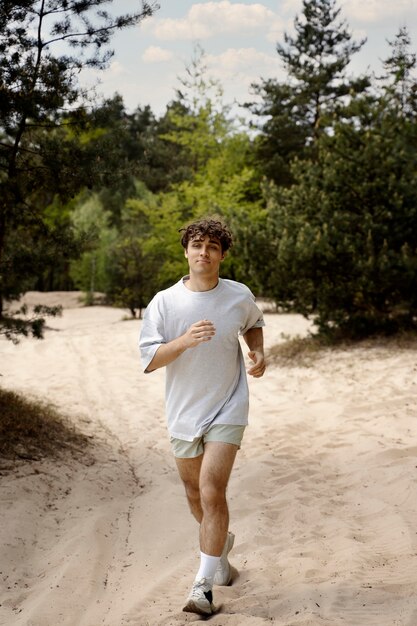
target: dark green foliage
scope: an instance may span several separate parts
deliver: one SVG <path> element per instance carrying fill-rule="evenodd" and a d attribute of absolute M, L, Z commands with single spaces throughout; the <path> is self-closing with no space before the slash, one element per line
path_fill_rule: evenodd
<path fill-rule="evenodd" d="M 166 257 L 166 248 L 163 241 L 159 241 L 159 250 L 152 248 L 150 239 L 155 236 L 150 221 L 153 212 L 157 210 L 155 197 L 141 184 L 136 191 L 136 198 L 128 201 L 123 211 L 120 229 L 108 252 L 109 256 L 108 283 L 106 294 L 111 303 L 128 309 L 134 318 L 137 312 L 140 319 L 142 315 L 142 309 L 146 307 L 158 288 L 157 276 Z"/>
<path fill-rule="evenodd" d="M 365 41 L 353 42 L 345 22 L 339 20 L 340 9 L 335 8 L 335 0 L 303 0 L 302 14 L 295 19 L 296 37 L 284 34 L 284 44 L 277 44 L 277 50 L 289 79 L 281 83 L 273 79 L 266 80 L 254 86 L 256 91 L 263 99 L 260 106 L 251 105 L 252 111 L 269 119 L 261 126 L 262 132 L 257 141 L 257 153 L 267 178 L 281 185 L 288 185 L 292 180 L 289 164 L 293 158 L 314 158 L 315 142 L 331 123 L 333 114 L 346 105 L 348 100 L 368 87 L 370 81 L 365 77 L 354 79 L 347 76 L 347 68 L 353 55 L 361 48 Z"/>
<path fill-rule="evenodd" d="M 410 52 L 411 40 L 406 27 L 401 27 L 393 41 L 389 42 L 391 49 L 391 56 L 385 60 L 384 65 L 386 75 L 380 78 L 383 82 L 387 96 L 389 96 L 391 107 L 396 108 L 400 116 L 409 118 L 415 120 L 417 109 L 417 82 L 414 75 L 416 67 L 417 54 Z"/>
<path fill-rule="evenodd" d="M 322 333 L 339 331 L 354 336 L 363 336 L 378 332 L 391 332 L 415 326 L 417 321 L 417 151 L 417 123 L 401 117 L 385 96 L 378 101 L 363 99 L 354 105 L 355 121 L 341 121 L 334 125 L 332 137 L 323 136 L 318 142 L 318 159 L 314 161 L 293 164 L 293 173 L 296 183 L 288 190 L 276 193 L 269 215 L 271 222 L 269 232 L 274 232 L 271 242 L 276 251 L 271 266 L 270 287 L 280 305 L 315 317 L 315 322 Z"/>
<path fill-rule="evenodd" d="M 16 309 L 10 311 L 1 319 L 0 334 L 4 336 L 16 344 L 22 336 L 26 337 L 31 336 L 38 339 L 42 338 L 46 321 L 44 317 L 55 317 L 61 315 L 63 307 L 59 306 L 49 307 L 51 306 L 36 305 L 30 313 L 27 306 L 24 305 Z"/>
<path fill-rule="evenodd" d="M 417 111 L 416 56 L 409 51 L 410 41 L 406 29 L 402 28 L 391 45 L 391 55 L 385 63 L 386 75 L 375 80 L 370 91 L 367 78 L 351 79 L 345 75 L 350 58 L 364 42 L 354 45 L 344 24 L 334 25 L 339 13 L 333 0 L 304 0 L 302 17 L 295 22 L 296 37 L 285 36 L 285 44 L 276 47 L 291 79 L 285 85 L 267 80 L 259 87 L 265 98 L 259 112 L 270 115 L 258 140 L 258 154 L 264 162 L 269 161 L 265 169 L 272 182 L 265 184 L 266 209 L 262 228 L 258 229 L 251 247 L 262 251 L 265 262 L 255 265 L 255 272 L 264 294 L 273 297 L 279 307 L 313 317 L 322 334 L 343 334 L 355 337 L 415 327 L 417 320 Z"/>
<path fill-rule="evenodd" d="M 61 237 L 62 225 L 45 218 L 45 210 L 57 197 L 67 200 L 85 186 L 90 187 L 111 185 L 121 171 L 108 155 L 118 156 L 112 149 L 114 141 L 87 110 L 87 94 L 78 86 L 77 75 L 85 67 L 104 68 L 112 54 L 108 46 L 114 31 L 136 24 L 156 8 L 156 3 L 143 2 L 141 10 L 128 14 L 113 16 L 102 8 L 110 3 L 106 0 L 82 0 L 71 2 L 64 0 L 27 1 L 16 3 L 5 0 L 0 4 L 0 321 L 3 313 L 3 301 L 17 296 L 46 269 L 41 269 L 39 255 L 30 269 L 30 242 L 41 243 L 49 239 Z M 70 253 L 71 242 L 63 255 Z M 10 266 L 14 271 L 11 279 Z"/>
<path fill-rule="evenodd" d="M 112 262 L 109 272 L 110 284 L 107 290 L 107 295 L 110 302 L 116 306 L 127 308 L 133 317 L 142 317 L 142 311 L 148 304 L 153 296 L 151 279 L 153 264 L 149 257 L 144 252 L 137 237 L 128 236 L 118 241 L 112 249 Z"/>
<path fill-rule="evenodd" d="M 98 1 L 3 3 L 0 9 L 0 178 L 0 304 L 28 289 L 81 288 L 93 300 L 94 290 L 106 292 L 108 301 L 138 315 L 156 291 L 174 283 L 188 269 L 179 244 L 178 229 L 192 219 L 218 214 L 231 226 L 236 240 L 222 267 L 222 275 L 248 284 L 257 295 L 273 298 L 280 308 L 313 317 L 322 335 L 341 332 L 355 337 L 416 326 L 417 313 L 417 104 L 416 61 L 406 29 L 401 29 L 392 43 L 382 78 L 348 76 L 349 61 L 365 42 L 354 42 L 334 0 L 304 0 L 301 14 L 295 20 L 295 36 L 286 35 L 276 48 L 289 78 L 284 82 L 268 79 L 256 85 L 263 102 L 251 109 L 268 119 L 255 138 L 238 128 L 222 98 L 221 86 L 207 76 L 203 50 L 198 47 L 174 100 L 160 119 L 146 106 L 128 114 L 118 94 L 93 108 L 77 85 L 75 72 L 87 66 L 103 67 L 109 57 L 106 46 L 112 29 L 135 23 L 151 9 L 147 4 L 143 12 L 120 20 L 106 15 L 86 19 L 105 2 Z M 37 38 L 35 25 L 46 20 L 45 11 L 60 7 L 65 13 L 49 15 L 47 35 Z M 21 327 L 13 315 L 14 328 L 23 333 L 42 334 L 42 324 L 28 325 L 24 315 Z M 61 40 L 60 55 L 54 56 L 54 38 Z M 4 329 L 11 328 L 9 319 L 2 319 Z M 74 23 L 83 28 L 74 36 Z M 51 27 L 54 16 L 61 22 Z"/>
<path fill-rule="evenodd" d="M 166 139 L 174 129 L 172 115 L 180 115 L 186 113 L 185 107 L 178 101 L 173 101 L 167 107 L 165 114 L 158 119 L 154 115 L 148 106 L 143 109 L 139 108 L 127 119 L 130 137 L 130 147 L 127 153 L 132 161 L 136 160 L 137 164 L 136 175 L 153 193 L 168 191 L 171 186 L 191 177 L 191 157 L 184 147 Z"/>

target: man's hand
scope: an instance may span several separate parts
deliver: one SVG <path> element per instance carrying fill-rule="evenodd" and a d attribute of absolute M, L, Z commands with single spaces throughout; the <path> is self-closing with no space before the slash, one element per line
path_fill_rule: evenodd
<path fill-rule="evenodd" d="M 251 350 L 248 354 L 249 358 L 255 363 L 248 369 L 247 373 L 252 376 L 256 378 L 262 377 L 265 372 L 266 366 L 264 355 L 262 351 Z"/>
<path fill-rule="evenodd" d="M 214 324 L 210 321 L 206 320 L 200 320 L 190 326 L 184 334 L 178 337 L 165 344 L 161 344 L 157 350 L 151 362 L 147 367 L 146 372 L 150 372 L 167 365 L 173 361 L 189 348 L 193 348 L 204 342 L 210 341 L 215 334 Z"/>
<path fill-rule="evenodd" d="M 195 347 L 204 342 L 210 341 L 215 334 L 215 329 L 214 325 L 211 321 L 205 320 L 200 320 L 190 326 L 186 332 L 182 337 L 186 349 Z"/>
<path fill-rule="evenodd" d="M 262 327 L 253 327 L 246 332 L 243 337 L 250 350 L 248 354 L 249 358 L 255 363 L 248 369 L 247 374 L 257 378 L 262 377 L 266 368 L 263 346 L 263 332 Z"/>

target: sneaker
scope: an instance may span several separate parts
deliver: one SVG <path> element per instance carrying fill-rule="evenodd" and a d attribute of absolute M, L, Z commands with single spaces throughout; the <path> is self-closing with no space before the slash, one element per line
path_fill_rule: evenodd
<path fill-rule="evenodd" d="M 216 610 L 213 603 L 212 587 L 207 582 L 205 578 L 201 578 L 203 579 L 194 581 L 190 595 L 188 597 L 187 602 L 183 609 L 186 612 L 196 613 L 200 615 L 212 615 Z"/>
<path fill-rule="evenodd" d="M 235 535 L 231 532 L 228 532 L 224 548 L 221 556 L 220 561 L 214 577 L 214 584 L 224 586 L 230 585 L 238 573 L 236 569 L 232 566 L 230 564 L 228 560 L 228 555 L 234 544 Z"/>

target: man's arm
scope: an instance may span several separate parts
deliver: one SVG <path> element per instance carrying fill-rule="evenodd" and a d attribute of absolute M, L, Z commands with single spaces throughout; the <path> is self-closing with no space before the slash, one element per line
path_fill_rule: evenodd
<path fill-rule="evenodd" d="M 215 334 L 215 329 L 213 323 L 207 320 L 201 320 L 191 325 L 183 335 L 166 343 L 160 345 L 155 354 L 152 360 L 146 369 L 146 372 L 150 372 L 165 366 L 173 361 L 189 348 L 193 348 L 202 343 L 210 340 Z"/>
<path fill-rule="evenodd" d="M 249 357 L 255 364 L 249 368 L 247 373 L 255 378 L 260 377 L 264 374 L 266 367 L 263 344 L 263 331 L 262 327 L 256 327 L 248 330 L 243 336 L 244 339 L 250 350 L 248 354 Z"/>

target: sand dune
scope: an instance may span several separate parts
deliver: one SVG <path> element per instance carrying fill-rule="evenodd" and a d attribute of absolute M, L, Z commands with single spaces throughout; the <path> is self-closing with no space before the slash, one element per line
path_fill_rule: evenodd
<path fill-rule="evenodd" d="M 311 367 L 270 367 L 263 380 L 251 380 L 251 420 L 229 487 L 232 528 L 237 538 L 230 558 L 241 574 L 232 587 L 216 589 L 215 600 L 223 609 L 209 621 L 212 626 L 254 626 L 273 623 L 282 626 L 417 626 L 417 354 L 415 350 L 381 347 L 326 351 Z M 140 372 L 137 345 L 140 321 L 123 321 L 124 311 L 104 307 L 80 308 L 73 293 L 62 318 L 51 320 L 45 341 L 24 340 L 17 346 L 0 341 L 2 386 L 47 399 L 72 415 L 74 422 L 95 440 L 95 463 L 36 461 L 0 476 L 0 581 L 0 624 L 6 626 L 179 626 L 200 621 L 200 617 L 185 614 L 180 611 L 198 563 L 197 527 L 188 510 L 169 450 L 163 407 L 164 373 L 159 371 L 147 377 Z M 269 347 L 281 340 L 281 334 L 306 334 L 309 325 L 298 316 L 267 314 L 266 342 Z"/>

